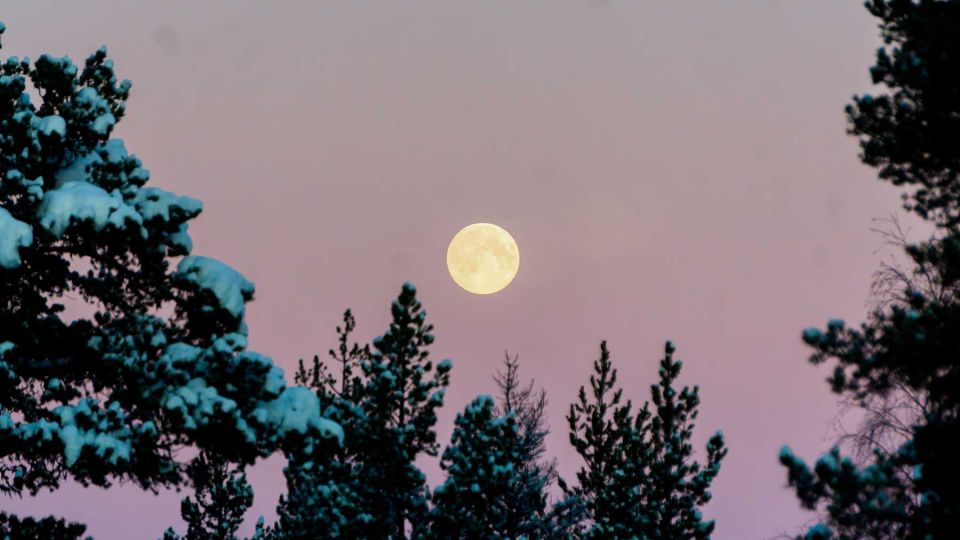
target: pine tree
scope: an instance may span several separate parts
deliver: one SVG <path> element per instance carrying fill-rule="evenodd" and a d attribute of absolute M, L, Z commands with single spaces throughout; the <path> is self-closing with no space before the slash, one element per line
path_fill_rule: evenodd
<path fill-rule="evenodd" d="M 181 505 L 181 514 L 188 527 L 184 540 L 237 540 L 236 532 L 242 523 L 245 513 L 253 503 L 253 491 L 247 480 L 243 469 L 232 465 L 221 457 L 211 453 L 202 453 L 188 465 L 187 472 L 195 492 L 193 498 L 188 497 L 183 499 Z M 164 540 L 176 540 L 180 538 L 171 528 L 166 531 Z"/>
<path fill-rule="evenodd" d="M 281 444 L 335 446 L 340 427 L 320 416 L 317 399 L 306 389 L 286 388 L 282 372 L 266 357 L 246 350 L 245 303 L 252 299 L 255 287 L 238 272 L 217 260 L 193 255 L 187 225 L 202 210 L 201 202 L 147 185 L 151 175 L 111 132 L 125 116 L 130 81 L 119 81 L 103 47 L 78 67 L 68 57 L 9 58 L 0 65 L 0 372 L 0 493 L 10 497 L 58 487 L 65 478 L 100 487 L 127 480 L 149 490 L 184 482 L 185 466 L 176 459 L 178 450 L 192 446 L 216 452 L 233 462 L 244 463 L 269 454 Z"/>
<path fill-rule="evenodd" d="M 824 519 L 808 531 L 805 538 L 824 540 L 834 538 L 953 538 L 960 518 L 960 465 L 955 457 L 960 453 L 960 307 L 957 296 L 960 284 L 960 155 L 956 142 L 960 136 L 960 46 L 960 1 L 874 0 L 865 5 L 879 20 L 884 43 L 871 70 L 873 81 L 886 87 L 886 93 L 860 96 L 847 108 L 851 133 L 860 137 L 863 163 L 879 168 L 880 178 L 913 189 L 903 195 L 908 209 L 935 225 L 936 232 L 930 241 L 908 246 L 905 252 L 933 283 L 922 289 L 905 286 L 893 302 L 875 311 L 859 328 L 850 328 L 842 320 L 830 320 L 824 329 L 811 328 L 803 331 L 803 340 L 814 349 L 810 362 L 834 364 L 829 381 L 833 391 L 864 407 L 901 390 L 916 398 L 921 410 L 901 446 L 891 450 L 875 447 L 872 463 L 861 467 L 834 448 L 810 467 L 785 446 L 780 456 L 803 507 L 822 510 Z"/>
<path fill-rule="evenodd" d="M 359 449 L 356 434 L 363 430 L 365 417 L 360 407 L 363 396 L 363 383 L 359 375 L 361 359 L 369 354 L 369 348 L 351 342 L 351 335 L 357 323 L 349 309 L 343 314 L 343 326 L 337 326 L 338 348 L 328 352 L 331 361 L 340 371 L 339 378 L 316 355 L 308 369 L 301 359 L 294 381 L 316 391 L 325 415 L 344 427 L 346 434 L 344 444 L 334 449 L 318 446 L 312 454 L 294 453 L 287 455 L 288 463 L 284 470 L 288 493 L 281 498 L 277 508 L 278 518 L 269 535 L 271 540 L 358 538 L 374 537 L 368 530 L 373 518 L 376 500 L 362 500 L 358 483 L 358 469 Z"/>
<path fill-rule="evenodd" d="M 425 477 L 414 462 L 421 455 L 436 456 L 438 451 L 435 432 L 436 412 L 442 404 L 452 365 L 449 360 L 440 361 L 435 367 L 429 359 L 427 347 L 433 342 L 432 325 L 426 323 L 426 314 L 416 296 L 416 289 L 411 283 L 405 283 L 398 298 L 392 303 L 391 310 L 393 321 L 385 334 L 373 340 L 373 352 L 360 363 L 365 382 L 361 407 L 365 417 L 363 428 L 358 435 L 359 453 L 359 484 L 367 490 L 366 500 L 376 500 L 376 521 L 370 528 L 394 539 L 405 538 L 407 525 L 411 525 L 416 536 L 423 525 L 428 511 Z"/>
<path fill-rule="evenodd" d="M 512 496 L 523 479 L 517 467 L 520 458 L 521 446 L 515 414 L 511 411 L 503 416 L 496 416 L 493 397 L 481 395 L 468 405 L 463 413 L 457 415 L 450 445 L 443 451 L 441 467 L 447 474 L 444 483 L 437 487 L 432 496 L 434 506 L 431 512 L 429 538 L 448 539 L 506 539 L 525 538 L 524 533 L 516 530 L 515 517 L 511 513 Z"/>
<path fill-rule="evenodd" d="M 540 538 L 552 540 L 563 540 L 582 537 L 584 523 L 587 521 L 586 509 L 581 497 L 570 488 L 562 478 L 558 477 L 557 481 L 562 495 L 552 503 L 544 520 L 545 527 L 541 531 Z"/>
<path fill-rule="evenodd" d="M 617 370 L 613 367 L 605 340 L 601 345 L 601 356 L 594 362 L 590 382 L 591 392 L 589 398 L 584 387 L 580 388 L 577 402 L 571 405 L 567 418 L 570 431 L 570 441 L 585 463 L 577 474 L 578 486 L 570 491 L 567 495 L 581 501 L 590 526 L 585 538 L 628 538 L 634 529 L 635 505 L 631 496 L 623 491 L 634 489 L 620 480 L 626 464 L 627 454 L 626 443 L 631 435 L 633 419 L 631 402 L 622 403 L 622 389 L 617 387 Z"/>
<path fill-rule="evenodd" d="M 816 350 L 810 359 L 815 365 L 831 360 L 836 364 L 830 379 L 833 390 L 859 400 L 891 391 L 895 385 L 902 385 L 923 396 L 925 404 L 923 417 L 911 427 L 910 438 L 893 452 L 875 448 L 873 463 L 859 468 L 850 457 L 842 457 L 836 447 L 820 458 L 812 470 L 786 447 L 781 452 L 781 461 L 788 469 L 788 478 L 806 509 L 824 509 L 827 518 L 808 533 L 811 538 L 821 539 L 855 537 L 900 538 L 949 538 L 960 516 L 960 489 L 956 483 L 960 470 L 955 458 L 960 448 L 960 370 L 955 359 L 960 347 L 960 305 L 955 301 L 945 304 L 931 301 L 916 293 L 909 306 L 897 306 L 875 314 L 858 329 L 848 327 L 840 320 L 829 321 L 825 331 L 811 328 L 803 333 L 804 341 Z M 954 276 L 960 275 L 960 244 L 952 237 L 940 244 L 944 252 L 954 252 L 941 261 L 952 268 Z"/>
<path fill-rule="evenodd" d="M 719 471 L 721 462 L 727 453 L 721 432 L 714 434 L 707 442 L 705 463 L 701 464 L 693 460 L 693 448 L 690 441 L 698 414 L 699 400 L 699 387 L 684 387 L 677 391 L 675 384 L 683 363 L 673 358 L 674 346 L 668 341 L 659 368 L 660 383 L 650 386 L 654 414 L 646 415 L 647 405 L 638 416 L 633 433 L 641 435 L 639 439 L 628 443 L 635 455 L 629 455 L 624 468 L 624 476 L 639 485 L 641 500 L 639 514 L 642 533 L 640 537 L 653 540 L 681 538 L 700 539 L 710 538 L 715 526 L 713 521 L 704 520 L 700 508 L 711 499 L 710 486 Z"/>
<path fill-rule="evenodd" d="M 868 0 L 864 4 L 871 14 L 879 19 L 884 46 L 877 50 L 875 63 L 870 70 L 872 82 L 886 88 L 888 92 L 856 96 L 847 109 L 850 133 L 859 137 L 863 163 L 878 169 L 880 178 L 896 185 L 911 187 L 912 191 L 904 194 L 905 207 L 925 219 L 956 232 L 960 221 L 960 153 L 955 142 L 960 133 L 960 48 L 956 35 L 960 19 L 960 6 L 956 0 Z"/>
<path fill-rule="evenodd" d="M 571 430 L 571 441 L 586 463 L 578 474 L 580 484 L 576 490 L 584 500 L 590 527 L 581 535 L 587 538 L 635 538 L 655 540 L 681 538 L 709 539 L 715 522 L 704 520 L 699 508 L 710 500 L 709 488 L 727 451 L 720 433 L 713 435 L 707 443 L 705 464 L 693 461 L 691 440 L 699 402 L 698 387 L 677 390 L 674 385 L 683 363 L 673 360 L 674 346 L 667 342 L 665 357 L 660 361 L 659 384 L 650 387 L 654 413 L 647 402 L 633 417 L 631 403 L 621 404 L 622 390 L 616 388 L 616 374 L 603 341 L 600 359 L 595 362 L 591 383 L 593 402 L 587 399 L 585 389 L 581 388 L 578 404 L 572 405 L 568 420 Z"/>
<path fill-rule="evenodd" d="M 518 431 L 518 448 L 516 468 L 519 479 L 507 495 L 508 529 L 512 537 L 539 538 L 546 537 L 553 528 L 548 519 L 547 501 L 548 490 L 557 477 L 556 460 L 546 460 L 546 438 L 549 433 L 546 416 L 547 398 L 544 390 L 535 391 L 533 379 L 524 385 L 519 380 L 519 358 L 505 353 L 503 361 L 504 369 L 496 374 L 494 378 L 499 390 L 495 415 L 505 416 L 511 413 L 515 414 Z"/>
<path fill-rule="evenodd" d="M 309 382 L 323 404 L 325 415 L 344 427 L 347 434 L 342 448 L 317 448 L 317 454 L 291 458 L 287 466 L 288 494 L 281 505 L 277 531 L 288 531 L 283 538 L 334 538 L 338 536 L 405 539 L 409 530 L 415 537 L 423 534 L 428 512 L 426 478 L 414 462 L 421 455 L 435 456 L 438 450 L 434 428 L 437 409 L 442 406 L 444 391 L 449 382 L 450 360 L 445 360 L 435 365 L 428 359 L 428 347 L 435 340 L 413 285 L 406 283 L 391 307 L 392 321 L 386 333 L 374 340 L 372 348 L 347 344 L 355 323 L 349 311 L 345 314 L 344 325 L 338 328 L 339 349 L 330 351 L 331 360 L 341 369 L 339 380 L 317 358 L 310 369 L 302 368 L 299 380 Z M 314 536 L 301 536 L 307 530 Z"/>
<path fill-rule="evenodd" d="M 954 479 L 960 478 L 960 467 L 954 458 L 960 451 L 960 367 L 955 360 L 960 349 L 960 303 L 956 297 L 932 299 L 917 291 L 906 290 L 909 299 L 905 304 L 897 303 L 875 313 L 858 328 L 850 328 L 841 320 L 830 320 L 825 330 L 810 328 L 804 331 L 803 340 L 815 350 L 810 359 L 813 364 L 835 363 L 829 381 L 834 392 L 860 404 L 905 388 L 922 402 L 922 414 L 911 427 L 903 445 L 891 450 L 875 447 L 872 462 L 862 467 L 835 448 L 820 458 L 812 469 L 785 446 L 779 458 L 788 470 L 788 478 L 805 508 L 823 510 L 824 519 L 807 533 L 810 538 L 821 539 L 859 537 L 894 538 L 950 538 L 960 517 L 960 489 Z M 919 264 L 932 264 L 950 289 L 960 284 L 960 241 L 955 235 L 909 247 L 908 253 Z"/>
<path fill-rule="evenodd" d="M 302 460 L 290 460 L 284 471 L 287 487 L 287 495 L 281 498 L 278 507 L 278 520 L 271 530 L 269 538 L 273 540 L 360 538 L 377 538 L 368 531 L 367 524 L 373 521 L 371 514 L 364 513 L 367 501 L 360 498 L 348 468 L 331 458 L 327 460 L 310 461 Z"/>
<path fill-rule="evenodd" d="M 38 520 L 30 517 L 21 518 L 16 516 L 0 512 L 0 536 L 5 540 L 77 540 L 81 538 L 86 529 L 85 525 L 74 523 L 68 523 L 61 519 L 46 517 Z M 87 535 L 86 539 L 91 539 Z"/>

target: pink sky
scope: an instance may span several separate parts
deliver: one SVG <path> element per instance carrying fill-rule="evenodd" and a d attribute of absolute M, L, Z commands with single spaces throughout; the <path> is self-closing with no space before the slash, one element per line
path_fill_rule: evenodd
<path fill-rule="evenodd" d="M 4 6 L 4 55 L 69 54 L 76 62 L 106 43 L 121 75 L 135 82 L 127 114 L 116 133 L 152 172 L 152 184 L 202 199 L 206 211 L 191 227 L 196 252 L 226 260 L 257 284 L 256 301 L 248 307 L 252 346 L 291 372 L 298 358 L 322 352 L 335 343 L 334 327 L 346 306 L 354 309 L 364 341 L 382 331 L 390 302 L 404 280 L 416 282 L 438 338 L 433 354 L 455 360 L 452 383 L 439 425 L 442 442 L 448 439 L 454 415 L 477 393 L 490 393 L 504 348 L 521 355 L 523 372 L 547 389 L 554 432 L 548 443 L 568 478 L 580 464 L 567 439 L 563 414 L 591 369 L 601 339 L 608 340 L 628 398 L 647 400 L 665 339 L 674 340 L 685 363 L 682 382 L 701 385 L 702 406 L 696 445 L 721 428 L 730 447 L 706 514 L 717 519 L 716 539 L 768 538 L 806 522 L 776 457 L 784 443 L 809 459 L 830 447 L 837 408 L 824 380 L 828 370 L 810 367 L 799 331 L 832 317 L 862 320 L 882 240 L 869 227 L 899 208 L 898 195 L 858 162 L 856 142 L 844 134 L 843 106 L 852 94 L 869 88 L 867 70 L 878 42 L 873 21 L 858 2 L 808 1 L 641 2 L 588 0 L 339 2 L 30 2 Z M 148 494 L 129 486 L 103 491 L 67 486 L 59 492 L 1 504 L 16 511 L 59 515 L 84 522 L 98 539 L 157 538 L 169 524 L 181 529 L 178 493 Z M 446 244 L 460 227 L 483 220 L 508 229 L 521 247 L 521 270 L 509 288 L 492 296 L 472 296 L 455 286 L 444 266 Z M 251 470 L 256 496 L 250 524 L 262 513 L 270 519 L 283 486 L 281 458 L 273 458 Z"/>

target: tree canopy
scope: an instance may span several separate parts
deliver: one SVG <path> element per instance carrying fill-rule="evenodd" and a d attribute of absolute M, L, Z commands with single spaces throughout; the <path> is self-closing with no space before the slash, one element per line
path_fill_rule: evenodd
<path fill-rule="evenodd" d="M 871 462 L 862 466 L 835 448 L 821 457 L 812 468 L 785 446 L 780 456 L 803 507 L 820 510 L 824 518 L 807 532 L 807 538 L 950 538 L 960 520 L 960 466 L 956 458 L 960 449 L 960 307 L 957 296 L 960 270 L 960 126 L 960 1 L 870 0 L 866 8 L 878 19 L 883 42 L 871 71 L 873 82 L 884 86 L 883 94 L 858 96 L 847 109 L 852 133 L 860 137 L 864 163 L 878 168 L 880 178 L 911 189 L 903 194 L 908 208 L 933 224 L 935 233 L 928 241 L 904 245 L 921 287 L 908 277 L 894 281 L 899 291 L 858 327 L 837 319 L 828 321 L 825 328 L 809 328 L 802 333 L 803 341 L 812 348 L 811 363 L 833 365 L 829 381 L 833 391 L 866 408 L 899 392 L 913 399 L 916 414 L 900 435 L 901 444 L 893 449 L 875 445 Z"/>
<path fill-rule="evenodd" d="M 11 496 L 57 488 L 64 479 L 101 486 L 127 480 L 148 490 L 183 483 L 186 465 L 177 459 L 178 450 L 189 447 L 214 451 L 233 462 L 248 463 L 285 445 L 337 445 L 343 433 L 337 424 L 321 417 L 317 397 L 307 389 L 287 387 L 282 371 L 266 356 L 247 350 L 246 303 L 253 299 L 254 287 L 240 272 L 215 259 L 194 254 L 187 224 L 203 210 L 200 201 L 150 186 L 150 173 L 112 132 L 126 114 L 132 83 L 119 79 L 104 47 L 77 66 L 69 58 L 42 54 L 35 61 L 10 56 L 0 66 L 0 420 L 0 493 Z"/>

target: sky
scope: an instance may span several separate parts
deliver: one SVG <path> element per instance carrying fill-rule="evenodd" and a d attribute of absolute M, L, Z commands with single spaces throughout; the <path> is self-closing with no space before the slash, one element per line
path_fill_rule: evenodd
<path fill-rule="evenodd" d="M 667 338 L 673 340 L 684 363 L 681 383 L 700 385 L 702 405 L 694 440 L 698 449 L 719 428 L 730 449 L 704 514 L 717 520 L 716 540 L 766 538 L 797 530 L 812 517 L 801 511 L 776 456 L 785 443 L 810 460 L 829 448 L 836 435 L 837 404 L 824 381 L 828 370 L 810 365 L 799 332 L 836 316 L 858 322 L 866 313 L 871 275 L 888 252 L 871 226 L 900 209 L 897 193 L 857 160 L 857 142 L 846 135 L 843 107 L 853 94 L 870 89 L 867 70 L 879 41 L 874 23 L 859 2 L 763 0 L 636 2 L 623 0 L 231 2 L 58 2 L 42 0 L 4 5 L 4 55 L 69 54 L 77 63 L 105 43 L 121 76 L 134 81 L 126 116 L 114 134 L 151 169 L 153 185 L 202 199 L 206 210 L 190 227 L 196 253 L 216 257 L 234 266 L 257 284 L 256 300 L 247 307 L 251 349 L 267 354 L 290 375 L 298 360 L 329 349 L 343 309 L 351 307 L 358 320 L 358 339 L 368 340 L 385 330 L 391 301 L 406 279 L 416 284 L 437 336 L 432 355 L 454 360 L 451 385 L 438 425 L 441 441 L 448 441 L 454 415 L 477 394 L 495 392 L 492 378 L 506 350 L 520 355 L 522 373 L 547 391 L 552 433 L 547 443 L 568 479 L 581 464 L 568 442 L 564 416 L 606 338 L 628 398 L 646 400 Z M 104 490 L 68 485 L 57 492 L 0 503 L 6 509 L 38 515 L 55 514 L 89 524 L 88 533 L 102 539 L 157 538 L 168 525 L 182 530 L 178 503 L 184 493 L 147 493 L 128 485 Z M 513 283 L 498 294 L 477 297 L 458 288 L 445 269 L 446 244 L 461 227 L 474 222 L 496 223 L 510 232 L 520 247 L 521 267 Z M 269 522 L 284 487 L 279 456 L 257 464 L 249 473 L 257 495 L 245 531 L 263 514 Z M 433 485 L 440 480 L 437 465 L 424 462 Z"/>

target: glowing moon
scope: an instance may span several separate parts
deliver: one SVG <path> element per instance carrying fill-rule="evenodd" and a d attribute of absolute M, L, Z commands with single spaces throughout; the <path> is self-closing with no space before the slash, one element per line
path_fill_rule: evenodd
<path fill-rule="evenodd" d="M 501 290 L 511 283 L 519 268 L 519 248 L 510 234 L 499 226 L 486 223 L 476 223 L 461 229 L 453 238 L 448 246 L 446 258 L 448 269 L 454 281 L 466 291 L 477 294 L 491 294 Z"/>

